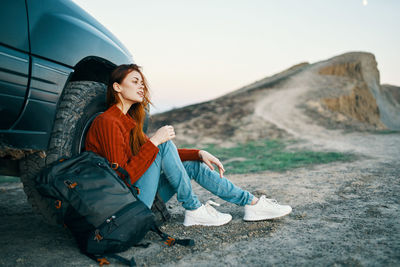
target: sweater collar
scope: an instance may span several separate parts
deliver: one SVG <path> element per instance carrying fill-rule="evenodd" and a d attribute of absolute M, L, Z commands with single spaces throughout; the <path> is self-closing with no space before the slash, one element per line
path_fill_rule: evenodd
<path fill-rule="evenodd" d="M 116 104 L 113 104 L 109 109 L 110 115 L 111 115 L 120 119 L 123 123 L 127 130 L 130 130 L 135 127 L 136 123 L 134 119 L 129 115 L 125 114 L 118 108 Z"/>

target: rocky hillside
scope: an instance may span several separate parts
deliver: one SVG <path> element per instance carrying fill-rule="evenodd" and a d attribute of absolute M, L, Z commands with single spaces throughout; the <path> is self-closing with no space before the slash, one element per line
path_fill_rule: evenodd
<path fill-rule="evenodd" d="M 166 123 L 174 126 L 177 133 L 176 142 L 181 145 L 188 144 L 204 144 L 217 143 L 221 145 L 229 146 L 235 143 L 264 138 L 288 137 L 295 134 L 282 125 L 273 113 L 279 109 L 279 116 L 287 111 L 296 108 L 296 112 L 293 116 L 293 125 L 301 123 L 311 126 L 315 125 L 330 129 L 344 129 L 348 131 L 383 130 L 400 130 L 400 87 L 380 83 L 379 72 L 374 55 L 370 53 L 360 52 L 351 52 L 312 64 L 306 63 L 298 64 L 277 74 L 260 80 L 213 100 L 172 110 L 152 117 L 150 127 L 150 133 Z M 298 117 L 298 113 L 302 113 L 305 117 Z M 290 120 L 289 112 L 286 117 Z M 275 109 L 269 110 L 273 105 Z"/>

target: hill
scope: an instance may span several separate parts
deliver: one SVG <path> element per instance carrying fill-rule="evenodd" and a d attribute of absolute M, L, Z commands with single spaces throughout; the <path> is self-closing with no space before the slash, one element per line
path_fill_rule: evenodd
<path fill-rule="evenodd" d="M 229 146 L 235 143 L 267 138 L 303 137 L 311 131 L 323 132 L 327 129 L 334 130 L 340 129 L 350 132 L 400 130 L 400 87 L 385 84 L 381 85 L 376 60 L 374 54 L 363 52 L 350 52 L 311 64 L 306 62 L 298 64 L 272 76 L 262 79 L 216 99 L 154 115 L 151 120 L 150 133 L 165 124 L 173 125 L 177 134 L 175 142 L 182 145 L 187 144 L 210 144 L 217 143 L 222 146 Z"/>

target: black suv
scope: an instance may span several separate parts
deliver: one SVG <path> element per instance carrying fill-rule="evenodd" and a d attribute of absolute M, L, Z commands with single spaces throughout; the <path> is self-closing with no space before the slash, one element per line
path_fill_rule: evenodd
<path fill-rule="evenodd" d="M 44 215 L 48 222 L 52 222 L 49 205 L 53 203 L 46 203 L 34 189 L 33 178 L 40 169 L 62 156 L 72 156 L 82 151 L 86 132 L 92 120 L 106 109 L 106 86 L 110 73 L 117 65 L 135 63 L 130 53 L 116 37 L 91 16 L 70 0 L 1 0 L 0 5 L 0 157 L 1 163 L 0 174 L 17 176 L 21 177 L 28 199 L 34 208 Z"/>

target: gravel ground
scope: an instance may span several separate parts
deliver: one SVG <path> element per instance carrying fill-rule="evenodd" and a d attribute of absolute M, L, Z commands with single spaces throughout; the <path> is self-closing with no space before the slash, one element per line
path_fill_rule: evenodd
<path fill-rule="evenodd" d="M 187 227 L 182 226 L 183 216 L 183 209 L 174 199 L 167 203 L 173 216 L 171 221 L 163 227 L 164 231 L 177 237 L 194 239 L 196 243 L 195 247 L 165 247 L 155 234 L 149 233 L 145 238 L 152 243 L 148 248 L 133 248 L 121 254 L 128 257 L 134 255 L 139 266 L 184 265 L 212 266 L 252 264 L 257 266 L 266 265 L 319 265 L 396 266 L 400 265 L 400 209 L 399 200 L 400 184 L 399 180 L 400 169 L 396 161 L 364 158 L 355 162 L 324 165 L 298 169 L 282 173 L 268 172 L 244 175 L 233 175 L 229 177 L 233 182 L 257 194 L 264 193 L 280 202 L 292 205 L 293 211 L 290 215 L 278 220 L 251 223 L 242 221 L 243 212 L 242 208 L 215 198 L 207 191 L 194 184 L 194 188 L 202 202 L 212 198 L 222 204 L 218 209 L 233 214 L 233 221 L 227 225 L 219 227 Z M 33 214 L 19 183 L 1 184 L 0 205 L 0 214 L 3 219 L 0 223 L 1 240 L 0 265 L 5 266 L 96 266 L 96 264 L 78 251 L 72 238 L 67 231 L 62 228 L 43 224 L 38 215 Z"/>

